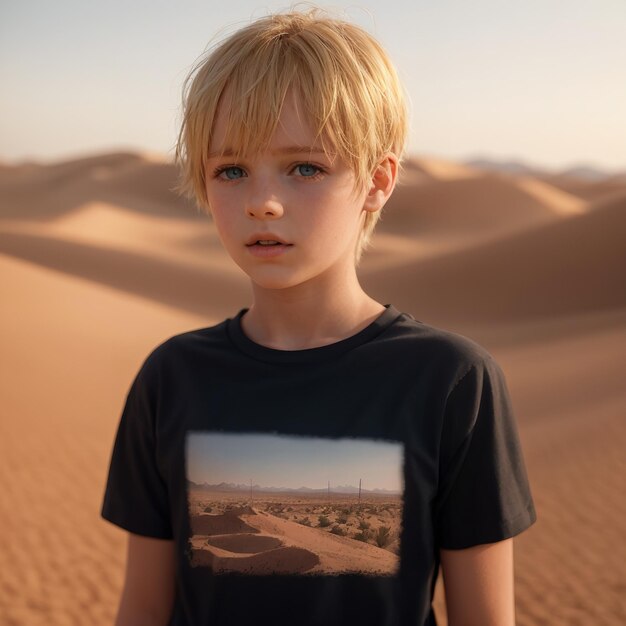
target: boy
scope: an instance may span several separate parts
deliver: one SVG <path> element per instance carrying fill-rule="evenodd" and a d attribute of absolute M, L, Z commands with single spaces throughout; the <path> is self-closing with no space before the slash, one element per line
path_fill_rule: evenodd
<path fill-rule="evenodd" d="M 180 188 L 211 214 L 225 249 L 251 280 L 253 303 L 219 324 L 179 334 L 158 345 L 145 360 L 130 387 L 112 455 L 101 516 L 129 531 L 127 574 L 117 624 L 206 625 L 436 625 L 431 604 L 440 563 L 443 570 L 449 625 L 513 626 L 514 620 L 512 538 L 534 523 L 536 516 L 504 375 L 490 354 L 471 339 L 424 323 L 367 295 L 359 285 L 355 268 L 397 180 L 407 132 L 406 104 L 398 77 L 383 48 L 362 29 L 312 10 L 266 16 L 231 35 L 190 73 L 177 154 L 183 172 Z"/>

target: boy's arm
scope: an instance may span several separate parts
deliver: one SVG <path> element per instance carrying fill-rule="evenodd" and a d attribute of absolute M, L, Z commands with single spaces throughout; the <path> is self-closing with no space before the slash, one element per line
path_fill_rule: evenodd
<path fill-rule="evenodd" d="M 125 582 L 115 626 L 166 626 L 171 616 L 175 594 L 175 540 L 165 540 L 129 533 Z"/>
<path fill-rule="evenodd" d="M 499 542 L 477 545 L 469 548 L 452 550 L 440 549 L 440 557 L 442 568 L 448 622 L 448 626 L 515 626 L 514 576 L 513 565 L 513 537 Z"/>

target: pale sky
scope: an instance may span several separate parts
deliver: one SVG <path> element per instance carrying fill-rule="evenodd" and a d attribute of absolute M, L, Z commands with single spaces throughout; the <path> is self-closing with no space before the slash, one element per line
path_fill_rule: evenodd
<path fill-rule="evenodd" d="M 626 0 L 408 0 L 381 2 L 365 1 L 316 4 L 342 11 L 344 18 L 357 23 L 378 38 L 391 55 L 410 94 L 412 112 L 409 153 L 462 160 L 478 156 L 503 160 L 518 159 L 540 167 L 557 168 L 583 164 L 614 170 L 626 169 Z M 23 0 L 0 4 L 0 160 L 13 162 L 28 159 L 48 161 L 114 150 L 150 151 L 172 156 L 179 121 L 181 88 L 185 75 L 209 43 L 269 11 L 289 8 L 290 2 L 167 0 L 109 0 L 105 2 L 78 0 Z"/>
<path fill-rule="evenodd" d="M 337 486 L 358 486 L 361 478 L 363 490 L 383 489 L 402 492 L 402 475 L 403 455 L 401 443 L 356 439 L 337 439 L 291 436 L 268 434 L 191 432 L 188 437 L 186 450 L 187 460 L 187 478 L 197 483 L 218 484 L 222 482 L 249 485 L 251 480 L 253 485 L 269 487 L 325 489 L 330 481 L 331 492 Z"/>

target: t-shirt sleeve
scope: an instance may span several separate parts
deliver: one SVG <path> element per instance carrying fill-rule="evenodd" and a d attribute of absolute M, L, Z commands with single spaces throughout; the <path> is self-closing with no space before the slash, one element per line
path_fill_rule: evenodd
<path fill-rule="evenodd" d="M 173 539 L 170 517 L 167 486 L 158 468 L 156 457 L 155 417 L 158 379 L 150 356 L 141 366 L 128 391 L 114 442 L 101 512 L 103 518 L 124 529 L 136 534 L 165 539 Z"/>
<path fill-rule="evenodd" d="M 490 354 L 471 366 L 457 382 L 448 395 L 445 408 L 440 449 L 439 481 L 435 505 L 435 525 L 437 547 L 447 549 L 460 549 L 479 544 L 497 542 L 517 535 L 536 522 L 536 513 L 524 462 L 517 425 L 504 375 L 500 367 Z"/>

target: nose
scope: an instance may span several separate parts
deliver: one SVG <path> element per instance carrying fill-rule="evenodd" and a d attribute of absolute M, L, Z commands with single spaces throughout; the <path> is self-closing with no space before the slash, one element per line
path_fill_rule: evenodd
<path fill-rule="evenodd" d="M 275 194 L 272 192 L 269 184 L 262 184 L 251 190 L 246 203 L 246 214 L 250 217 L 260 219 L 276 218 L 283 216 L 283 207 L 282 202 L 277 199 Z"/>

